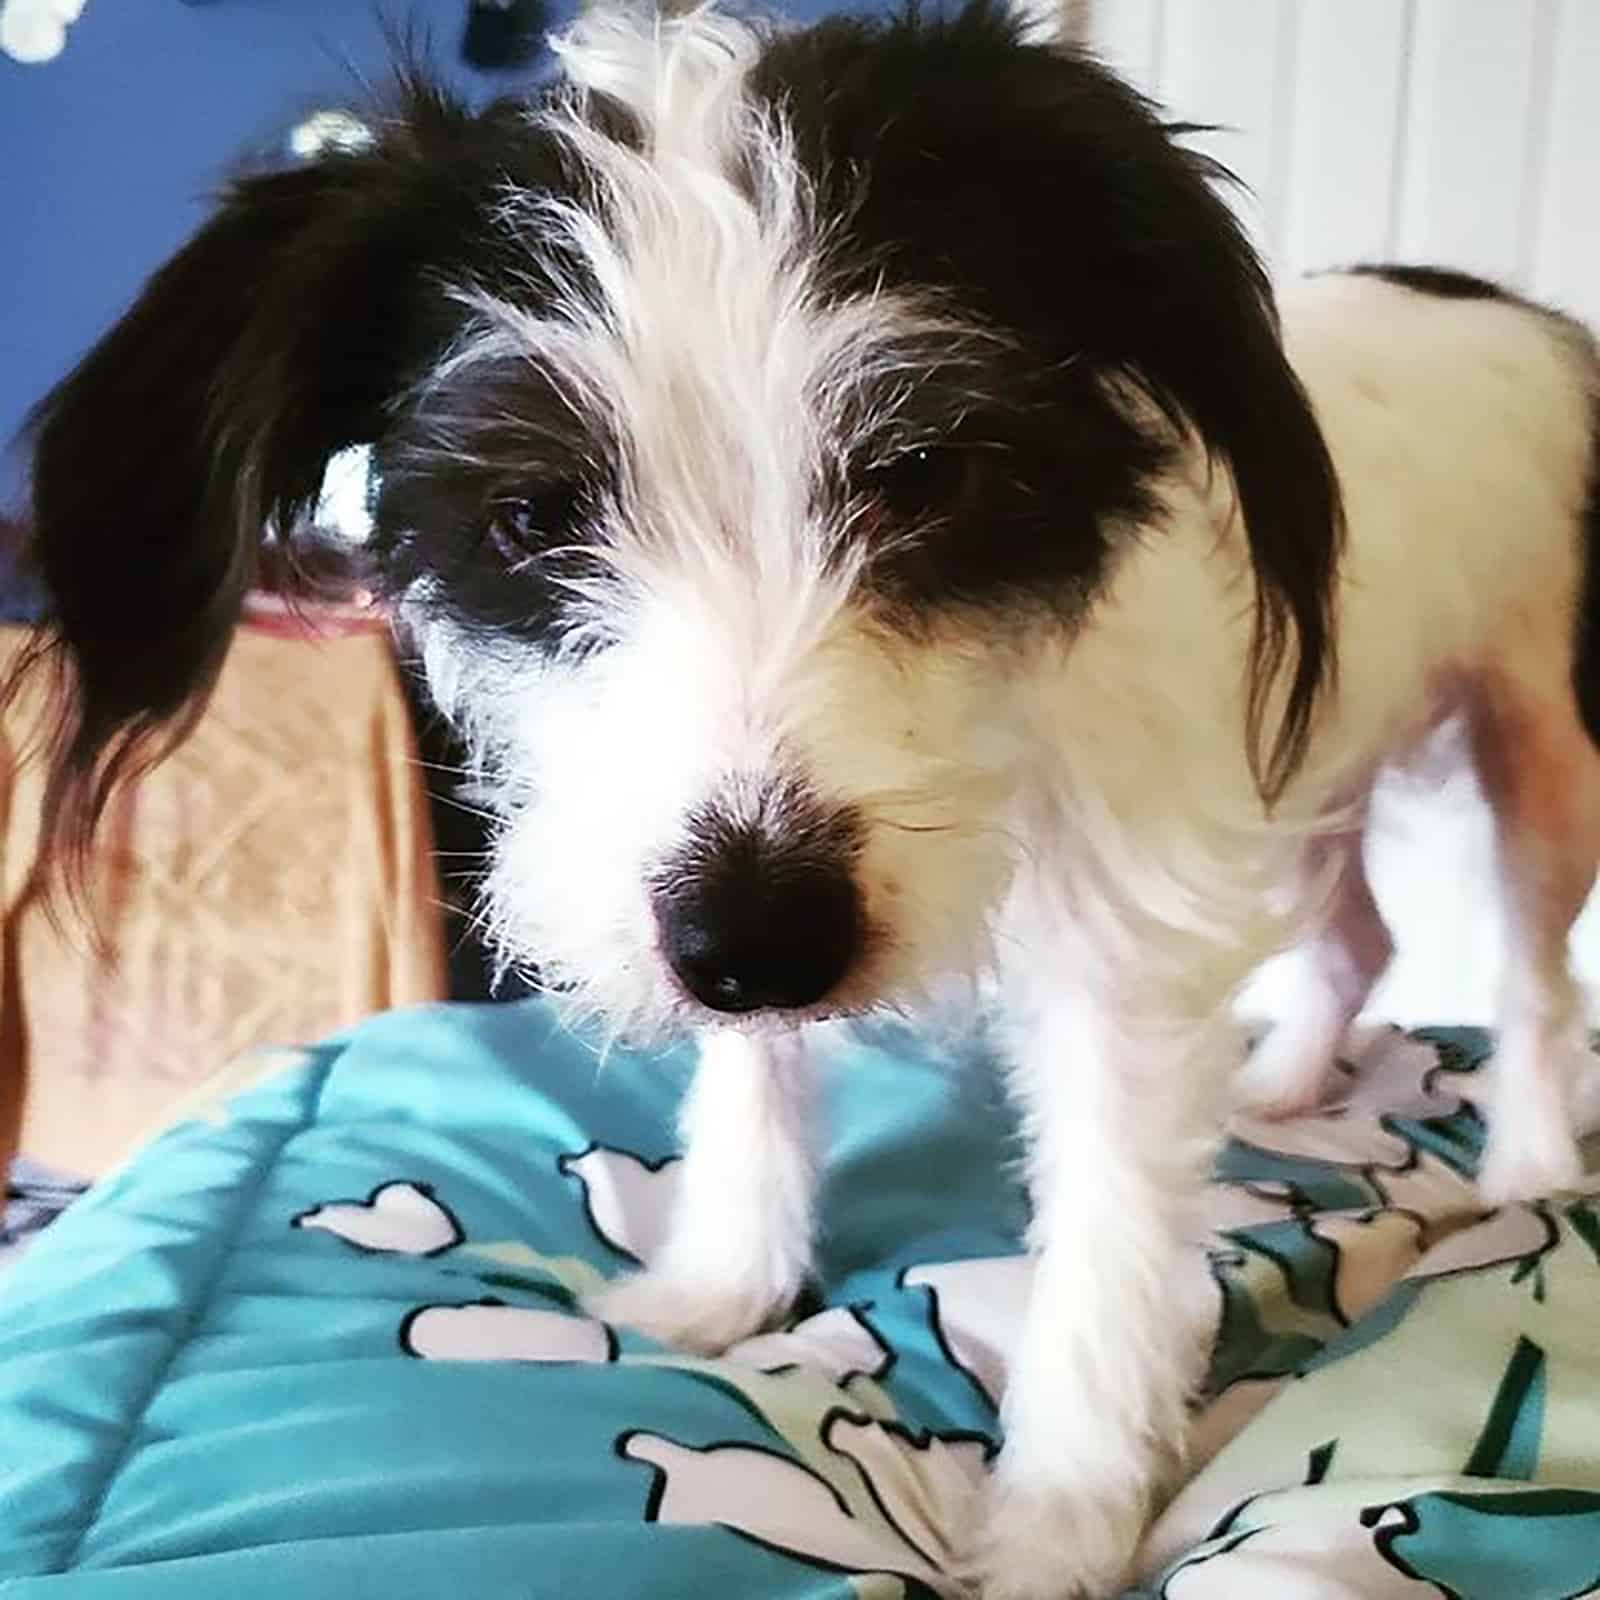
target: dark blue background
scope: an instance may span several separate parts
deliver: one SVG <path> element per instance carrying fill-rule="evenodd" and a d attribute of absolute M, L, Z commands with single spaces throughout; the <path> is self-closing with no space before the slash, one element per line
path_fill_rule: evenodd
<path fill-rule="evenodd" d="M 458 45 L 467 14 L 466 0 L 219 0 L 197 5 L 175 0 L 89 0 L 61 55 L 45 65 L 24 65 L 0 54 L 0 450 L 12 440 L 28 409 L 132 299 L 143 279 L 183 242 L 205 216 L 207 197 L 240 155 L 278 144 L 309 109 L 351 101 L 355 72 L 380 73 L 386 59 L 379 12 L 421 22 L 433 35 L 436 57 L 475 100 L 487 99 L 530 75 L 476 73 L 459 62 Z M 9 450 L 0 469 L 0 510 L 16 510 L 21 464 Z M 793 0 L 782 9 L 797 20 L 828 10 L 827 0 Z M 575 0 L 549 0 L 550 20 L 558 25 L 575 11 Z"/>

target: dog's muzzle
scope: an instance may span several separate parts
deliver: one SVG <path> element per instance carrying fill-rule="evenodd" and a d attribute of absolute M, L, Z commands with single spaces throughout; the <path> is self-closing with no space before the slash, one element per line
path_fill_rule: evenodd
<path fill-rule="evenodd" d="M 825 814 L 813 804 L 788 795 L 770 817 L 740 823 L 707 808 L 691 821 L 691 843 L 657 876 L 651 898 L 663 957 L 689 996 L 711 1010 L 727 1014 L 804 1010 L 823 1004 L 854 968 L 863 945 L 861 896 L 855 880 L 857 825 L 848 813 Z"/>

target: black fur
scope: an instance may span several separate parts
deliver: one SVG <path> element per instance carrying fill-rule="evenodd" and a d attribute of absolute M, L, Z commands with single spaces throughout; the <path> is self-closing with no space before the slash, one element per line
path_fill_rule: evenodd
<path fill-rule="evenodd" d="M 1582 722 L 1592 741 L 1600 749 L 1600 397 L 1592 405 L 1592 442 L 1589 489 L 1581 521 L 1583 536 L 1583 579 L 1577 607 L 1573 684 Z"/>
<path fill-rule="evenodd" d="M 1348 269 L 1354 275 L 1369 276 L 1424 294 L 1446 299 L 1495 300 L 1517 302 L 1520 298 L 1496 283 L 1458 270 L 1427 265 L 1364 263 Z"/>
<path fill-rule="evenodd" d="M 1282 353 L 1267 278 L 1240 226 L 1213 189 L 1229 176 L 1212 160 L 1177 147 L 1149 104 L 1086 54 L 1019 43 L 1017 22 L 990 0 L 979 0 L 947 19 L 911 12 L 890 21 L 835 20 L 775 43 L 757 71 L 757 88 L 789 118 L 829 218 L 849 217 L 832 235 L 834 269 L 846 287 L 887 280 L 936 287 L 987 317 L 1014 347 L 994 360 L 991 394 L 1020 394 L 1023 406 L 967 419 L 978 443 L 1012 450 L 1016 465 L 1000 516 L 964 533 L 956 518 L 918 583 L 1010 590 L 1020 581 L 1078 581 L 1101 566 L 1106 515 L 1150 516 L 1148 481 L 1162 454 L 1108 399 L 1107 382 L 1133 382 L 1171 422 L 1191 427 L 1237 482 L 1258 584 L 1248 694 L 1250 744 L 1258 782 L 1268 798 L 1279 793 L 1303 754 L 1318 694 L 1336 672 L 1332 601 L 1343 526 L 1337 478 L 1310 406 Z M 1279 676 L 1288 683 L 1277 728 L 1266 726 Z"/>
<path fill-rule="evenodd" d="M 213 220 L 149 282 L 133 306 L 32 416 L 31 556 L 50 594 L 54 632 L 70 657 L 68 693 L 46 805 L 47 844 L 80 853 L 118 777 L 187 729 L 215 683 L 267 530 L 286 535 L 314 502 L 330 454 L 381 435 L 394 396 L 435 359 L 464 315 L 441 287 L 491 269 L 505 245 L 488 224 L 489 209 L 507 177 L 506 152 L 538 162 L 513 106 L 474 115 L 408 71 L 373 148 L 239 179 L 225 191 Z"/>
<path fill-rule="evenodd" d="M 1093 596 L 1113 557 L 1108 530 L 1117 519 L 1142 527 L 1158 519 L 1161 510 L 1149 487 L 1171 454 L 1170 443 L 1140 430 L 1108 398 L 1093 367 L 1043 356 L 1012 332 L 1005 337 L 976 341 L 954 361 L 948 351 L 927 350 L 917 360 L 916 390 L 893 407 L 890 438 L 865 437 L 842 490 L 857 508 L 852 528 L 868 545 L 867 582 L 898 624 L 914 628 L 945 607 L 979 605 L 1007 612 L 1038 598 L 1057 614 L 1074 614 Z"/>
<path fill-rule="evenodd" d="M 574 574 L 584 560 L 582 530 L 615 481 L 620 441 L 555 390 L 550 378 L 516 354 L 478 361 L 456 378 L 430 384 L 395 419 L 379 448 L 375 529 L 385 588 L 448 615 L 457 627 L 500 634 L 529 645 L 555 630 L 565 612 L 558 577 Z M 532 497 L 555 513 L 533 518 L 535 538 L 515 532 L 512 510 Z"/>

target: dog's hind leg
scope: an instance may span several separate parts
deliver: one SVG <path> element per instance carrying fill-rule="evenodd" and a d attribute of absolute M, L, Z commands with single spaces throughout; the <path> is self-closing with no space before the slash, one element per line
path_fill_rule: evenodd
<path fill-rule="evenodd" d="M 1312 936 L 1291 957 L 1292 966 L 1283 1015 L 1256 1047 L 1236 1081 L 1235 1101 L 1244 1109 L 1269 1117 L 1293 1116 L 1315 1107 L 1328 1093 L 1339 1054 L 1349 1030 L 1393 956 L 1395 945 L 1372 893 L 1364 862 L 1360 827 L 1316 841 L 1308 848 L 1305 876 L 1312 881 L 1327 871 L 1335 874 L 1322 919 Z"/>
<path fill-rule="evenodd" d="M 1488 1142 L 1479 1177 L 1483 1196 L 1494 1204 L 1532 1198 L 1572 1185 L 1583 1172 L 1575 1134 L 1577 1092 L 1587 1057 L 1587 1008 L 1568 964 L 1568 936 L 1594 882 L 1600 851 L 1600 755 L 1583 726 L 1567 675 L 1566 655 L 1551 643 L 1520 648 L 1483 675 L 1473 711 L 1473 747 L 1481 784 L 1494 812 L 1498 877 L 1506 944 L 1499 1012 L 1500 1031 L 1490 1098 Z"/>

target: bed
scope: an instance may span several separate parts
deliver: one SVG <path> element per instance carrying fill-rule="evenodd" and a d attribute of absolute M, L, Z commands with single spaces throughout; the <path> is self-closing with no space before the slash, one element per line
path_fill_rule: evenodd
<path fill-rule="evenodd" d="M 839 1032 L 828 1043 L 834 1124 L 818 1290 L 787 1330 L 752 1339 L 715 1361 L 689 1358 L 581 1314 L 584 1291 L 652 1256 L 675 1178 L 670 1122 L 686 1062 L 614 1053 L 604 1062 L 534 1002 L 394 1011 L 317 1046 L 249 1055 L 39 1239 L 0 1297 L 0 1593 L 7 1600 L 476 1596 L 887 1600 L 957 1594 L 952 1543 L 997 1439 L 995 1403 L 1027 1284 L 1011 1125 L 982 1035 L 936 1048 L 892 1025 Z M 1289 1125 L 1239 1122 L 1221 1160 L 1172 1311 L 1202 1319 L 1214 1338 L 1211 1392 L 1198 1421 L 1193 1474 L 1150 1533 L 1141 1596 L 1188 1600 L 1562 1599 L 1600 1591 L 1600 1210 L 1590 1197 L 1482 1215 L 1470 1184 L 1483 1130 L 1475 1107 L 1493 1063 L 1479 1031 L 1377 1031 L 1353 1057 L 1339 1104 Z"/>

